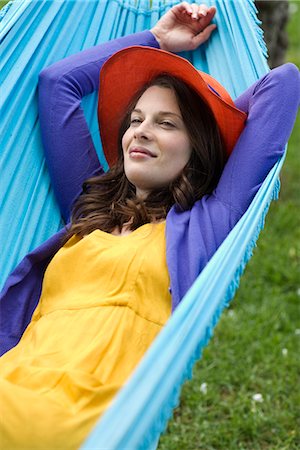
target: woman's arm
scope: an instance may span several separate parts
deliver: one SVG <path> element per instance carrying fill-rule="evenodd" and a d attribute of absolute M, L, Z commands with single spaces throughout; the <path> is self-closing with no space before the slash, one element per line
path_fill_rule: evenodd
<path fill-rule="evenodd" d="M 53 188 L 63 217 L 67 222 L 74 201 L 81 192 L 82 183 L 89 177 L 103 173 L 94 146 L 81 106 L 81 101 L 83 97 L 98 89 L 99 83 L 99 73 L 103 64 L 112 54 L 121 49 L 133 45 L 146 45 L 158 48 L 158 44 L 152 33 L 146 31 L 118 39 L 99 45 L 75 55 L 62 60 L 42 71 L 39 80 L 39 113 L 42 137 L 46 160 Z"/>
<path fill-rule="evenodd" d="M 300 99 L 300 75 L 297 67 L 289 63 L 273 70 L 263 77 L 238 98 L 235 103 L 238 108 L 248 113 L 246 125 L 226 165 L 215 192 L 217 198 L 241 215 L 245 212 L 270 170 L 282 155 L 295 121 Z"/>
<path fill-rule="evenodd" d="M 90 177 L 103 172 L 98 159 L 81 106 L 81 101 L 83 97 L 98 89 L 99 73 L 104 62 L 114 53 L 123 48 L 134 45 L 143 45 L 162 48 L 171 51 L 187 50 L 195 48 L 207 40 L 216 26 L 210 23 L 216 11 L 214 7 L 208 8 L 203 5 L 189 4 L 184 2 L 171 8 L 157 23 L 151 30 L 128 36 L 105 43 L 65 59 L 43 70 L 40 75 L 39 86 L 39 109 L 41 130 L 46 159 L 53 188 L 63 217 L 67 222 L 74 201 L 80 194 L 83 181 Z"/>

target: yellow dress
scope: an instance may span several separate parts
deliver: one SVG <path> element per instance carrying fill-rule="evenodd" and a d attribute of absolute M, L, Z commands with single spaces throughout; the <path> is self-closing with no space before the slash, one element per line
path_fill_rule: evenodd
<path fill-rule="evenodd" d="M 0 359 L 0 400 L 1 404 L 0 447 L 6 450 L 15 449 L 45 450 L 60 449 L 78 449 L 118 390 L 123 385 L 171 314 L 171 298 L 168 290 L 169 284 L 165 246 L 165 222 L 157 224 L 145 224 L 127 236 L 116 236 L 97 230 L 81 239 L 73 236 L 55 256 L 49 265 L 45 274 L 41 298 L 30 323 L 19 344 Z"/>

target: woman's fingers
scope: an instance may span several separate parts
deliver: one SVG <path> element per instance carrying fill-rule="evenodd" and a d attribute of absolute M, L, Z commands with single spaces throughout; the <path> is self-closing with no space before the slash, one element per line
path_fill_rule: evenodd
<path fill-rule="evenodd" d="M 174 5 L 171 9 L 175 12 L 182 13 L 186 13 L 190 14 L 192 13 L 192 9 L 191 4 L 188 3 L 184 1 L 185 2 L 178 3 L 180 4 Z"/>
<path fill-rule="evenodd" d="M 203 31 L 193 37 L 192 42 L 193 40 L 193 48 L 191 49 L 195 49 L 202 44 L 208 40 L 211 34 L 217 27 L 215 24 L 211 24 L 206 27 L 205 27 Z"/>
<path fill-rule="evenodd" d="M 183 2 L 174 6 L 169 10 L 168 10 L 151 30 L 162 49 L 174 52 L 193 49 L 207 40 L 212 32 L 217 26 L 211 23 L 211 22 L 216 12 L 216 7 L 208 7 L 204 4 L 200 4 Z"/>
<path fill-rule="evenodd" d="M 215 14 L 217 8 L 213 7 L 208 7 L 208 6 L 204 4 L 199 4 L 201 5 L 194 3 L 190 4 L 186 2 L 183 2 L 179 4 L 172 7 L 173 12 L 176 13 L 186 14 L 190 16 L 192 19 L 196 20 L 200 20 L 200 19 L 208 16 L 211 20 Z"/>
<path fill-rule="evenodd" d="M 202 4 L 198 5 L 199 4 L 193 4 L 191 5 L 192 9 L 192 18 L 198 20 L 203 17 L 207 16 L 209 9 L 206 5 Z"/>

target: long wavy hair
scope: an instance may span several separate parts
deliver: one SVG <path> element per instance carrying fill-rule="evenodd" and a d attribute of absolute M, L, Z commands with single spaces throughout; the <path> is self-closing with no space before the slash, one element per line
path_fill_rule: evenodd
<path fill-rule="evenodd" d="M 216 186 L 224 166 L 226 159 L 224 148 L 218 126 L 211 110 L 205 102 L 188 86 L 178 78 L 165 74 L 161 74 L 146 85 L 136 94 L 128 108 L 119 130 L 118 161 L 106 174 L 88 179 L 83 185 L 82 193 L 74 204 L 71 219 L 71 225 L 67 232 L 66 240 L 75 234 L 82 237 L 96 229 L 100 229 L 109 233 L 116 229 L 121 230 L 125 223 L 130 230 L 134 230 L 144 224 L 164 220 L 172 205 L 180 211 L 189 210 L 196 201 L 206 194 L 210 194 Z M 157 86 L 171 89 L 175 94 L 191 144 L 192 150 L 190 159 L 178 177 L 167 186 L 153 191 L 143 200 L 136 197 L 135 186 L 128 181 L 124 171 L 124 162 L 121 142 L 123 135 L 130 125 L 131 113 L 142 94 L 151 86 Z"/>

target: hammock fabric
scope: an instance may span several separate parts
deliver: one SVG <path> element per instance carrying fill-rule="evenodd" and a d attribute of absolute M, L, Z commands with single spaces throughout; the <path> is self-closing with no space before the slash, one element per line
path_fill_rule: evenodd
<path fill-rule="evenodd" d="M 2 286 L 8 274 L 27 253 L 56 232 L 62 225 L 59 211 L 53 194 L 45 165 L 39 130 L 37 104 L 37 88 L 38 74 L 43 68 L 64 57 L 96 44 L 137 31 L 149 29 L 165 11 L 177 2 L 143 1 L 102 0 L 76 1 L 24 1 L 10 2 L 3 11 L 0 31 L 1 49 L 1 109 L 2 113 L 1 128 L 1 196 L 0 203 L 2 220 L 0 227 L 1 236 L 5 236 L 0 264 L 0 285 Z M 186 55 L 196 67 L 216 77 L 229 91 L 235 99 L 245 88 L 266 72 L 267 67 L 261 52 L 263 45 L 260 29 L 255 25 L 255 11 L 252 4 L 245 0 L 241 2 L 219 1 L 217 18 L 218 30 L 209 44 L 196 52 Z M 96 113 L 97 95 L 85 98 L 84 107 L 101 162 L 105 162 L 101 150 Z M 251 59 L 252 52 L 255 59 Z"/>
<path fill-rule="evenodd" d="M 176 2 L 121 0 L 27 1 L 9 3 L 1 13 L 2 79 L 2 129 L 1 164 L 2 184 L 0 205 L 2 214 L 0 234 L 6 238 L 2 246 L 1 283 L 25 254 L 45 240 L 61 227 L 62 223 L 45 166 L 39 132 L 37 109 L 37 87 L 38 73 L 46 66 L 70 54 L 104 41 L 149 28 Z M 224 307 L 228 306 L 263 225 L 264 218 L 272 198 L 276 197 L 279 188 L 278 177 L 282 160 L 271 171 L 248 210 L 202 272 L 148 352 L 129 381 L 116 398 L 82 448 L 137 449 L 150 449 L 156 447 L 159 437 L 178 402 L 181 385 L 191 374 L 193 365 L 208 341 Z M 207 4 L 216 4 L 218 11 L 216 19 L 218 30 L 207 44 L 193 53 L 185 54 L 197 68 L 211 74 L 225 86 L 234 98 L 268 70 L 265 58 L 265 48 L 254 5 L 250 0 L 233 1 L 219 0 Z M 84 99 L 83 105 L 101 162 L 105 164 L 98 135 L 96 112 L 96 94 Z"/>

